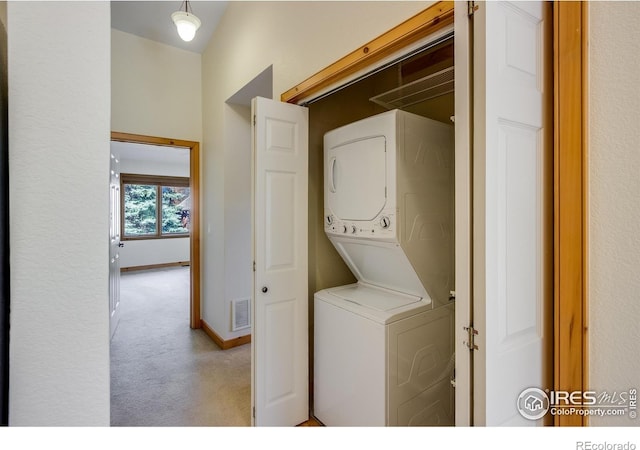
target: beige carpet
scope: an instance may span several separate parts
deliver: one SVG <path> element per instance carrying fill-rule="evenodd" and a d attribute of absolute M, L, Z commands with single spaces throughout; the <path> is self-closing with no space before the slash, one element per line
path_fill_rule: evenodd
<path fill-rule="evenodd" d="M 189 329 L 189 268 L 172 268 L 155 270 L 123 273 L 121 279 L 121 319 L 111 343 L 111 426 L 250 426 L 250 344 L 224 351 L 220 350 L 203 331 Z"/>

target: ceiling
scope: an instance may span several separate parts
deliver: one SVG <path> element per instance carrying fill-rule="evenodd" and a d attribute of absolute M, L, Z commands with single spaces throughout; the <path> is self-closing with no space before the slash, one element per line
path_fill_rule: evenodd
<path fill-rule="evenodd" d="M 177 33 L 176 28 L 171 19 L 171 14 L 179 9 L 184 10 L 181 0 L 166 0 L 164 1 L 111 1 L 111 24 L 112 28 L 182 49 L 202 54 L 210 40 L 215 29 L 227 6 L 228 1 L 190 1 L 191 11 L 200 19 L 202 24 L 192 42 L 185 42 L 180 39 Z"/>

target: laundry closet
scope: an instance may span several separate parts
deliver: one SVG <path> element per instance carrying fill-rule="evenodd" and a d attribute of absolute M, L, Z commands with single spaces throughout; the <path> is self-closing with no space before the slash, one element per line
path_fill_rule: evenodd
<path fill-rule="evenodd" d="M 455 383 L 453 344 L 455 284 L 454 275 L 454 156 L 453 133 L 454 99 L 453 34 L 447 34 L 353 82 L 305 105 L 309 108 L 309 303 L 310 373 L 314 374 L 312 409 L 316 417 L 327 425 L 357 426 L 412 425 L 454 425 Z M 340 153 L 327 154 L 325 134 L 338 134 L 347 143 L 359 140 L 349 132 L 352 123 L 361 121 L 381 131 L 370 130 L 369 135 L 382 134 L 387 123 L 392 134 L 395 125 L 413 135 L 421 134 L 420 141 L 404 168 L 399 167 L 397 185 L 426 182 L 417 198 L 411 190 L 399 193 L 397 210 L 412 195 L 420 212 L 412 212 L 412 219 L 392 215 L 390 227 L 387 215 L 377 215 L 373 221 L 345 221 L 328 209 L 325 196 L 335 192 L 334 180 L 340 179 Z M 368 189 L 378 189 L 380 198 L 395 195 L 395 188 L 358 185 L 358 179 L 351 179 L 346 187 L 344 177 L 340 182 L 345 190 L 363 192 L 343 198 L 360 204 Z M 402 230 L 397 230 L 398 242 L 360 246 L 359 237 L 370 241 L 388 230 L 395 236 L 395 221 L 404 221 Z M 389 137 L 380 137 L 380 155 L 391 152 Z M 434 204 L 438 204 L 438 214 L 447 218 L 435 222 L 427 217 Z M 428 145 L 430 134 L 444 142 L 436 151 Z M 353 178 L 371 179 L 375 174 L 362 172 Z M 413 242 L 400 245 L 400 236 L 405 239 L 412 233 Z M 362 151 L 368 154 L 370 143 L 363 140 Z M 409 155 L 399 154 L 398 161 L 408 159 Z M 386 177 L 383 169 L 378 178 Z M 353 156 L 358 150 L 347 152 Z"/>
<path fill-rule="evenodd" d="M 283 93 L 280 99 L 293 104 L 253 99 L 256 186 L 255 205 L 255 238 L 254 313 L 256 359 L 255 424 L 298 424 L 308 419 L 308 410 L 326 425 L 540 425 L 545 421 L 527 412 L 525 391 L 532 386 L 551 386 L 553 363 L 553 145 L 551 19 L 548 2 L 503 2 L 478 5 L 472 10 L 442 1 Z M 421 121 L 454 130 L 448 150 L 418 136 Z M 447 326 L 400 329 L 401 325 L 443 311 Z M 420 190 L 417 185 L 447 174 L 454 187 L 450 196 L 437 188 Z M 430 220 L 433 198 L 450 207 L 445 220 Z M 438 251 L 423 246 L 428 240 L 446 248 Z M 369 143 L 378 163 L 366 157 Z M 355 323 L 371 325 L 369 335 Z M 376 54 L 378 46 L 388 44 L 387 52 Z"/>

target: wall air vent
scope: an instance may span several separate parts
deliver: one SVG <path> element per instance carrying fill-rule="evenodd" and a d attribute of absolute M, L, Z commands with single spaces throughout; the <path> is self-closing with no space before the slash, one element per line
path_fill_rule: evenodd
<path fill-rule="evenodd" d="M 247 328 L 251 326 L 250 311 L 250 301 L 249 297 L 244 299 L 237 299 L 232 301 L 232 331 L 235 331 Z"/>

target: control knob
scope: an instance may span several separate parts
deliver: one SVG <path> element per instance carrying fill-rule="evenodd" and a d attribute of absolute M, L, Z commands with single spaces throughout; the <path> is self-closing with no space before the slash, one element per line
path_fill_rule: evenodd
<path fill-rule="evenodd" d="M 390 225 L 391 221 L 389 217 L 387 216 L 383 216 L 380 220 L 380 226 L 384 229 L 388 229 Z"/>
<path fill-rule="evenodd" d="M 329 216 L 326 216 L 326 223 L 327 225 L 331 225 L 333 222 L 333 217 L 331 215 L 327 215 Z"/>
<path fill-rule="evenodd" d="M 352 225 L 351 228 L 351 233 L 354 234 L 355 234 L 357 230 L 355 225 Z"/>
<path fill-rule="evenodd" d="M 343 233 L 347 233 L 347 226 L 345 225 L 342 226 L 342 231 Z"/>

